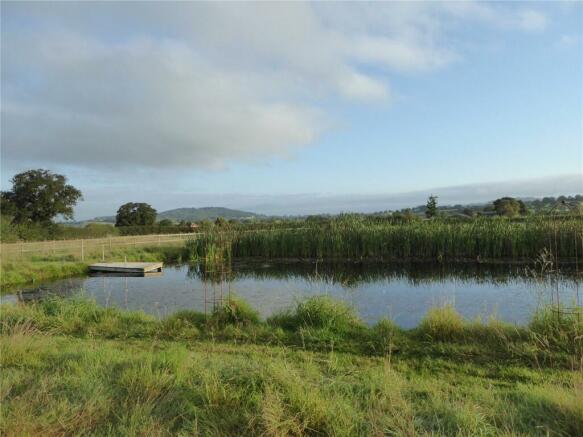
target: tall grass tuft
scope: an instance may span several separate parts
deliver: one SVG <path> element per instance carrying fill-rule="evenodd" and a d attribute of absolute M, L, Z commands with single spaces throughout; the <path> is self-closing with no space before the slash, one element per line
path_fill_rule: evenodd
<path fill-rule="evenodd" d="M 417 329 L 419 334 L 424 337 L 433 341 L 453 341 L 462 339 L 467 332 L 467 325 L 464 319 L 455 309 L 452 304 L 430 309 L 420 324 Z"/>
<path fill-rule="evenodd" d="M 228 325 L 250 325 L 259 323 L 260 320 L 259 313 L 245 301 L 236 297 L 229 297 L 229 299 L 221 305 L 217 306 L 214 310 L 211 317 L 211 322 L 215 323 L 220 327 L 224 327 Z"/>
<path fill-rule="evenodd" d="M 400 330 L 394 322 L 388 319 L 380 319 L 371 329 L 371 346 L 373 353 L 383 356 L 389 356 L 397 347 L 398 337 L 400 334 Z"/>
<path fill-rule="evenodd" d="M 583 360 L 583 307 L 575 307 L 569 310 L 555 306 L 548 306 L 541 309 L 535 313 L 529 325 L 529 329 L 532 337 L 541 347 L 547 350 L 562 350 L 570 354 L 574 354 Z"/>
<path fill-rule="evenodd" d="M 308 328 L 327 329 L 333 332 L 340 333 L 347 333 L 363 326 L 363 323 L 350 306 L 343 302 L 334 300 L 328 296 L 316 296 L 307 299 L 299 303 L 293 312 L 287 311 L 273 316 L 268 320 L 270 324 L 288 329 L 296 330 L 300 328 Z"/>

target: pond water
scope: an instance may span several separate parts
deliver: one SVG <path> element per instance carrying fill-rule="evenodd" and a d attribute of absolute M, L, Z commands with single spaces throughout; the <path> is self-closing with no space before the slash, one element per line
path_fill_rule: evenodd
<path fill-rule="evenodd" d="M 475 265 L 442 266 L 428 265 L 333 265 L 299 264 L 234 264 L 227 272 L 205 272 L 196 266 L 181 265 L 165 267 L 162 274 L 144 277 L 127 277 L 99 276 L 67 279 L 45 283 L 2 296 L 2 302 L 36 300 L 51 294 L 70 296 L 82 293 L 93 298 L 101 305 L 133 310 L 141 310 L 162 318 L 182 308 L 208 312 L 222 298 L 234 294 L 246 300 L 265 317 L 291 306 L 305 297 L 324 294 L 349 302 L 368 324 L 388 316 L 403 328 L 411 328 L 417 325 L 429 308 L 438 305 L 453 304 L 459 312 L 467 318 L 486 317 L 493 314 L 505 321 L 518 324 L 526 323 L 538 306 L 558 297 L 569 306 L 582 305 L 581 276 L 569 268 L 558 275 L 541 277 L 522 266 L 502 265 L 493 266 Z"/>

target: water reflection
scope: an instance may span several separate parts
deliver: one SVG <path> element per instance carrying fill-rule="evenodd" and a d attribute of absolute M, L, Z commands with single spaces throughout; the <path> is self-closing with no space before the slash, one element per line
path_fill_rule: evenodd
<path fill-rule="evenodd" d="M 515 323 L 525 323 L 537 306 L 548 301 L 556 292 L 563 302 L 580 306 L 579 293 L 580 277 L 575 269 L 563 268 L 559 275 L 542 276 L 517 265 L 436 265 L 314 264 L 236 263 L 231 266 L 210 269 L 197 265 L 184 265 L 165 268 L 164 273 L 139 277 L 115 277 L 110 275 L 68 279 L 49 283 L 2 297 L 3 301 L 27 301 L 44 298 L 52 293 L 66 297 L 82 292 L 92 297 L 101 305 L 144 311 L 161 317 L 181 309 L 194 309 L 200 311 L 211 311 L 213 306 L 233 293 L 245 299 L 265 317 L 293 304 L 298 300 L 312 295 L 325 294 L 350 302 L 367 322 L 372 323 L 383 317 L 390 317 L 406 329 L 415 326 L 431 306 L 452 302 L 464 316 L 471 318 L 481 315 L 494 313 L 503 320 Z"/>
<path fill-rule="evenodd" d="M 188 266 L 188 277 L 215 282 L 228 280 L 232 281 L 246 278 L 259 279 L 300 279 L 307 278 L 331 284 L 337 284 L 347 287 L 357 287 L 361 285 L 382 280 L 405 280 L 414 286 L 429 283 L 449 281 L 454 278 L 459 282 L 505 284 L 518 280 L 528 282 L 537 283 L 556 280 L 571 282 L 581 281 L 581 276 L 576 266 L 563 266 L 551 275 L 538 271 L 536 267 L 513 264 L 478 264 L 474 263 L 460 264 L 433 264 L 429 263 L 407 264 L 343 263 L 338 264 L 324 263 L 249 263 L 239 262 L 229 266 L 214 267 L 209 269 L 197 264 Z"/>

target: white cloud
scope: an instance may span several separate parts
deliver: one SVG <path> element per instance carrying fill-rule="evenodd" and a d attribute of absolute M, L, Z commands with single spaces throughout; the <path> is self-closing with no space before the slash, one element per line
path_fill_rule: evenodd
<path fill-rule="evenodd" d="M 434 47 L 429 44 L 421 44 L 411 41 L 406 41 L 381 37 L 373 37 L 366 36 L 355 39 L 350 47 L 349 55 L 361 61 L 375 64 L 379 64 L 388 68 L 403 71 L 408 71 L 431 70 L 445 66 L 455 59 L 455 55 L 450 50 L 439 47 Z"/>
<path fill-rule="evenodd" d="M 218 168 L 233 162 L 291 156 L 296 150 L 315 141 L 332 119 L 322 103 L 390 101 L 391 91 L 389 77 L 392 72 L 426 72 L 445 67 L 460 56 L 444 31 L 452 21 L 474 19 L 489 24 L 500 22 L 511 28 L 539 30 L 547 23 L 543 15 L 533 10 L 494 8 L 484 3 L 383 3 L 365 4 L 325 3 L 243 3 L 77 2 L 48 4 L 27 2 L 2 5 L 2 157 L 13 162 L 52 162 L 90 167 L 134 166 Z"/>
<path fill-rule="evenodd" d="M 540 31 L 545 29 L 547 25 L 547 20 L 545 15 L 538 11 L 530 10 L 525 10 L 520 13 L 518 17 L 518 22 L 520 27 L 525 30 L 530 31 Z"/>
<path fill-rule="evenodd" d="M 362 74 L 354 72 L 348 72 L 348 73 L 340 76 L 338 82 L 339 89 L 342 95 L 349 98 L 364 100 L 373 100 L 386 99 L 389 94 L 388 86 L 384 83 Z"/>
<path fill-rule="evenodd" d="M 565 47 L 571 47 L 577 45 L 580 40 L 580 37 L 576 35 L 568 35 L 564 34 L 563 36 L 562 34 L 559 40 L 559 45 Z"/>

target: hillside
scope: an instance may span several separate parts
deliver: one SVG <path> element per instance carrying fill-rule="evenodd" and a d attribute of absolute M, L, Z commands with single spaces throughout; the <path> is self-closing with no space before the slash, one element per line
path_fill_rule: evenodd
<path fill-rule="evenodd" d="M 242 219 L 256 217 L 260 216 L 251 212 L 226 208 L 220 207 L 203 207 L 201 208 L 178 208 L 162 212 L 158 214 L 158 220 L 167 219 L 175 221 L 199 221 L 207 219 L 210 220 L 214 220 L 218 217 L 222 217 L 226 219 Z"/>
<path fill-rule="evenodd" d="M 168 219 L 177 222 L 183 221 L 196 222 L 204 220 L 214 220 L 218 217 L 222 217 L 228 220 L 233 219 L 245 219 L 266 217 L 261 215 L 251 212 L 220 207 L 203 207 L 199 208 L 178 208 L 161 212 L 157 216 L 157 220 Z M 115 216 L 102 216 L 87 220 L 68 222 L 64 223 L 70 226 L 84 226 L 90 223 L 115 223 Z"/>
<path fill-rule="evenodd" d="M 178 222 L 183 221 L 197 222 L 205 219 L 214 220 L 218 217 L 222 217 L 228 220 L 232 219 L 267 218 L 272 218 L 277 217 L 281 219 L 290 218 L 304 218 L 308 215 L 288 216 L 267 216 L 247 211 L 233 209 L 221 207 L 203 207 L 199 208 L 177 208 L 158 213 L 158 220 L 167 219 Z M 523 198 L 521 199 L 532 213 L 543 213 L 551 210 L 563 201 L 571 204 L 583 201 L 583 195 L 536 198 Z M 487 213 L 493 210 L 492 202 L 486 202 L 482 203 L 475 203 L 448 205 L 439 205 L 438 209 L 442 214 L 451 215 Z M 89 223 L 115 223 L 115 216 L 102 216 L 89 220 L 78 222 L 68 222 L 67 224 L 72 225 L 83 226 Z M 425 211 L 425 205 L 419 205 L 412 208 L 405 208 L 400 211 L 404 211 L 408 210 L 417 215 L 423 215 Z M 379 211 L 368 215 L 385 215 L 391 211 Z M 327 217 L 330 214 L 322 214 Z"/>

